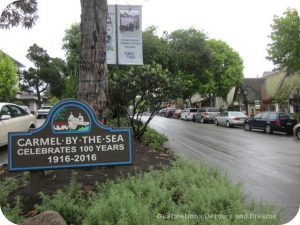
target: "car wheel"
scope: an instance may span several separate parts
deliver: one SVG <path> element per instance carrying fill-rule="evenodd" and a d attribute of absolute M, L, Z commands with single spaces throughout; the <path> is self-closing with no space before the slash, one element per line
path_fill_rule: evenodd
<path fill-rule="evenodd" d="M 247 122 L 244 126 L 244 130 L 249 131 L 251 131 L 251 128 L 249 124 Z"/>
<path fill-rule="evenodd" d="M 300 140 L 300 127 L 296 129 L 295 133 L 296 137 Z"/>
<path fill-rule="evenodd" d="M 200 119 L 201 124 L 202 123 L 204 123 L 204 118 L 202 116 Z"/>
<path fill-rule="evenodd" d="M 226 127 L 229 128 L 231 127 L 231 123 L 230 125 L 229 121 L 226 121 Z"/>
<path fill-rule="evenodd" d="M 219 124 L 217 119 L 216 118 L 214 122 L 217 127 Z"/>
<path fill-rule="evenodd" d="M 272 132 L 271 126 L 270 125 L 266 125 L 265 130 L 265 131 L 267 134 L 271 134 Z"/>

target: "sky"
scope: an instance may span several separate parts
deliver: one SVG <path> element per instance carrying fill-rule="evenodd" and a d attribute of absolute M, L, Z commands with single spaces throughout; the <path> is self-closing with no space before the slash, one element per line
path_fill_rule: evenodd
<path fill-rule="evenodd" d="M 194 28 L 202 31 L 207 34 L 208 38 L 212 38 L 224 41 L 240 55 L 244 63 L 244 77 L 261 77 L 264 71 L 271 71 L 274 67 L 272 63 L 265 58 L 267 55 L 267 45 L 272 42 L 268 37 L 271 33 L 271 26 L 274 15 L 282 16 L 284 11 L 288 8 L 294 8 L 300 12 L 300 0 L 184 0 L 108 0 L 108 4 L 131 5 L 143 5 L 143 13 L 142 18 L 143 30 L 149 26 L 153 25 L 157 27 L 157 34 L 161 35 L 164 31 L 171 32 L 177 29 L 183 29 Z M 19 27 L 8 30 L 0 30 L 0 49 L 7 53 L 27 67 L 32 66 L 26 57 L 27 52 L 29 47 L 35 43 L 46 50 L 51 57 L 56 57 L 65 58 L 65 53 L 62 49 L 62 41 L 66 29 L 70 28 L 71 24 L 80 21 L 80 0 L 38 0 L 39 8 L 38 15 L 40 17 L 33 28 L 28 30 Z M 5 3 L 13 1 L 11 0 L 0 0 L 0 12 L 3 8 Z"/>

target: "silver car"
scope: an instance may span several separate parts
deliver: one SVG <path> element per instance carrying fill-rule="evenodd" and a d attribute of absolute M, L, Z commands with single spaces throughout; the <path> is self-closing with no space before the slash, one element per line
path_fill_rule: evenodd
<path fill-rule="evenodd" d="M 220 114 L 220 110 L 219 108 L 211 107 L 202 107 L 204 108 L 199 108 L 197 112 L 194 116 L 194 121 L 197 122 L 205 123 L 206 122 L 214 122 L 215 117 L 216 117 Z"/>
<path fill-rule="evenodd" d="M 215 119 L 215 125 L 224 125 L 229 128 L 229 127 L 236 126 L 243 126 L 244 124 L 245 119 L 249 118 L 248 117 L 248 116 L 241 112 L 235 111 L 227 111 L 220 113 Z"/>
<path fill-rule="evenodd" d="M 293 132 L 296 137 L 300 140 L 300 123 L 299 123 L 295 125 L 293 129 Z"/>

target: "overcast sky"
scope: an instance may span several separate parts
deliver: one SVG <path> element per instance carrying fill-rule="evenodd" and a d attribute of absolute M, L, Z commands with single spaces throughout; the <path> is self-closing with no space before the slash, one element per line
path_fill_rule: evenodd
<path fill-rule="evenodd" d="M 116 4 L 143 5 L 143 29 L 151 25 L 158 26 L 158 35 L 165 31 L 171 32 L 177 29 L 186 29 L 192 27 L 205 32 L 209 38 L 219 39 L 224 41 L 240 54 L 244 62 L 244 77 L 254 77 L 261 76 L 264 71 L 269 71 L 273 69 L 272 63 L 265 59 L 267 53 L 266 49 L 267 45 L 271 41 L 268 37 L 271 32 L 270 26 L 273 21 L 273 16 L 277 15 L 281 16 L 288 7 L 297 9 L 300 13 L 300 0 L 184 0 L 118 0 L 108 0 L 108 4 Z M 64 52 L 61 48 L 65 30 L 69 28 L 72 23 L 80 21 L 80 0 L 38 0 L 39 5 L 39 9 L 38 13 L 40 18 L 32 29 L 28 30 L 21 28 L 15 28 L 8 30 L 0 30 L 0 49 L 4 51 L 22 63 L 27 66 L 31 65 L 26 58 L 28 48 L 35 43 L 47 50 L 50 56 L 64 58 Z M 6 1 L 8 2 L 12 0 L 1 0 L 0 11 Z"/>

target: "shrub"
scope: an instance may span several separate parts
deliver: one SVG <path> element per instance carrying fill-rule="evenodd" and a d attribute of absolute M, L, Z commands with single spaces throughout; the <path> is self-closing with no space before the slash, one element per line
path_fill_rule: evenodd
<path fill-rule="evenodd" d="M 253 209 L 247 208 L 243 205 L 243 195 L 238 185 L 232 185 L 226 177 L 222 177 L 217 171 L 209 169 L 204 166 L 198 167 L 181 161 L 173 164 L 171 168 L 138 175 L 122 181 L 114 182 L 107 186 L 101 186 L 100 193 L 95 196 L 91 202 L 91 207 L 88 209 L 86 218 L 83 222 L 84 225 L 116 225 L 131 224 L 129 225 L 148 224 L 219 224 L 243 224 L 248 225 L 261 224 L 268 225 L 280 224 L 278 218 L 268 220 L 262 219 L 248 220 L 240 220 L 235 215 L 244 215 L 254 213 Z M 271 214 L 270 209 L 263 207 L 257 212 Z M 223 219 L 213 218 L 207 218 L 207 215 L 224 215 Z M 199 217 L 186 219 L 183 215 L 194 215 Z"/>
<path fill-rule="evenodd" d="M 69 187 L 64 191 L 60 190 L 55 194 L 51 197 L 43 193 L 40 193 L 40 198 L 41 196 L 42 201 L 40 205 L 36 205 L 36 209 L 40 212 L 47 210 L 53 210 L 59 212 L 66 221 L 68 225 L 79 225 L 85 216 L 85 212 L 87 209 L 88 203 L 86 199 L 85 199 L 81 190 L 82 186 L 76 182 L 74 178 L 72 178 Z"/>
<path fill-rule="evenodd" d="M 19 196 L 17 196 L 15 200 L 17 200 L 14 202 L 16 202 L 14 207 L 10 207 L 12 206 L 10 204 L 6 204 L 6 206 L 2 208 L 3 212 L 3 213 L 8 220 L 11 221 L 12 221 L 17 224 L 21 224 L 24 220 L 25 219 L 23 215 L 22 214 L 22 208 L 23 206 L 21 202 L 21 197 Z"/>
<path fill-rule="evenodd" d="M 159 171 L 155 170 L 148 173 L 141 173 L 131 177 L 105 183 L 101 183 L 97 188 L 96 192 L 87 198 L 81 191 L 82 187 L 73 178 L 68 188 L 59 191 L 51 197 L 41 193 L 42 203 L 36 207 L 40 212 L 51 209 L 59 212 L 64 218 L 68 225 L 142 225 L 152 225 L 156 224 L 165 225 L 173 224 L 178 225 L 191 225 L 195 224 L 216 225 L 273 225 L 280 224 L 279 217 L 266 219 L 258 216 L 256 219 L 244 218 L 245 215 L 273 215 L 271 209 L 262 205 L 258 206 L 253 205 L 247 208 L 244 204 L 244 198 L 239 185 L 233 185 L 227 177 L 221 176 L 217 170 L 209 168 L 203 165 L 199 166 L 180 160 L 172 163 L 171 167 L 166 167 Z"/>
<path fill-rule="evenodd" d="M 151 148 L 158 151 L 162 151 L 164 149 L 163 145 L 168 139 L 166 136 L 158 132 L 154 129 L 148 127 L 146 131 L 144 133 L 141 139 L 142 142 L 147 145 Z"/>
<path fill-rule="evenodd" d="M 5 179 L 5 181 L 0 183 L 0 206 L 2 206 L 6 204 L 8 200 L 7 198 L 10 193 L 16 190 L 17 190 L 20 185 L 20 181 L 15 178 L 9 177 Z"/>

